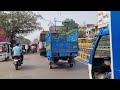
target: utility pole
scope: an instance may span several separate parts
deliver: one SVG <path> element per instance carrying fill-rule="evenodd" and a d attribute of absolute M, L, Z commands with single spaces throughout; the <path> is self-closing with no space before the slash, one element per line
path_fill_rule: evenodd
<path fill-rule="evenodd" d="M 54 18 L 55 24 L 55 32 L 56 30 L 56 18 Z"/>

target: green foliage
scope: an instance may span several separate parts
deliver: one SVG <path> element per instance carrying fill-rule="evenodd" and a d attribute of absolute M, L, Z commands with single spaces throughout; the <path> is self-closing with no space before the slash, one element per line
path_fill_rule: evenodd
<path fill-rule="evenodd" d="M 86 32 L 84 31 L 79 31 L 79 38 L 86 38 Z"/>
<path fill-rule="evenodd" d="M 5 12 L 1 11 L 0 14 L 0 26 L 1 26 L 5 27 L 7 31 L 10 35 L 11 37 L 11 42 L 12 40 L 12 39 L 16 37 L 17 34 L 27 34 L 35 30 L 40 30 L 41 28 L 40 23 L 37 23 L 37 19 L 42 16 L 38 15 L 37 15 L 30 11 L 13 11 Z"/>
<path fill-rule="evenodd" d="M 79 24 L 78 24 L 72 19 L 65 19 L 62 24 L 66 27 L 68 27 L 70 29 L 79 29 Z"/>
<path fill-rule="evenodd" d="M 30 44 L 32 42 L 28 39 L 23 37 L 24 36 L 19 36 L 17 42 L 18 40 L 20 44 Z"/>
<path fill-rule="evenodd" d="M 78 24 L 72 19 L 66 19 L 62 22 L 63 26 L 63 27 L 58 29 L 57 32 L 57 33 L 61 33 L 60 36 L 63 37 L 67 36 L 71 33 L 74 32 L 79 31 L 79 24 Z"/>

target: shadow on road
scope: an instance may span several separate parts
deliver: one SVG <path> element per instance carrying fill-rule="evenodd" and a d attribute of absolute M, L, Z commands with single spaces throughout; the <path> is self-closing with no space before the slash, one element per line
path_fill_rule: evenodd
<path fill-rule="evenodd" d="M 20 70 L 24 71 L 25 70 L 29 71 L 27 70 L 33 70 L 37 68 L 36 66 L 32 65 L 22 65 L 20 68 Z"/>
<path fill-rule="evenodd" d="M 78 70 L 88 70 L 88 66 L 77 61 L 75 63 L 73 66 L 74 67 L 70 67 L 69 63 L 67 62 L 60 61 L 52 67 L 54 68 L 52 69 L 65 69 L 70 71 L 73 70 L 73 71 Z"/>
<path fill-rule="evenodd" d="M 0 61 L 0 63 L 12 62 L 14 60 L 10 59 L 8 60 Z"/>

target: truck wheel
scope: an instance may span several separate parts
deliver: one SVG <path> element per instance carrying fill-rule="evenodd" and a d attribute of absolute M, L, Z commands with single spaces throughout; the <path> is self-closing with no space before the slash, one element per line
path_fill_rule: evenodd
<path fill-rule="evenodd" d="M 52 69 L 52 66 L 49 66 L 50 69 Z"/>
<path fill-rule="evenodd" d="M 58 60 L 55 60 L 54 62 L 55 64 L 58 63 Z"/>
<path fill-rule="evenodd" d="M 69 65 L 71 62 L 71 60 L 68 60 Z"/>
<path fill-rule="evenodd" d="M 59 62 L 58 61 L 56 58 L 54 61 L 55 64 Z"/>
<path fill-rule="evenodd" d="M 70 67 L 73 67 L 73 64 L 70 64 Z"/>

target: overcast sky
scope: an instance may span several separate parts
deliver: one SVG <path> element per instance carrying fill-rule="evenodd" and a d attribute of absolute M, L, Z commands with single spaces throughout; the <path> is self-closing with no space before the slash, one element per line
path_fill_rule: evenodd
<path fill-rule="evenodd" d="M 41 14 L 43 18 L 47 20 L 48 21 L 42 20 L 38 20 L 38 22 L 40 22 L 42 27 L 45 28 L 43 29 L 48 31 L 49 27 L 48 24 L 51 22 L 49 22 L 50 20 L 53 24 L 54 22 L 55 17 L 57 21 L 62 21 L 66 19 L 67 18 L 74 19 L 76 23 L 80 24 L 80 25 L 84 23 L 89 24 L 97 24 L 97 11 L 33 11 L 37 14 Z M 33 32 L 33 33 L 28 35 L 28 36 L 25 37 L 29 39 L 32 41 L 36 38 L 39 38 L 40 32 L 42 31 L 37 31 Z M 61 25 L 61 23 L 57 23 L 56 25 Z"/>

